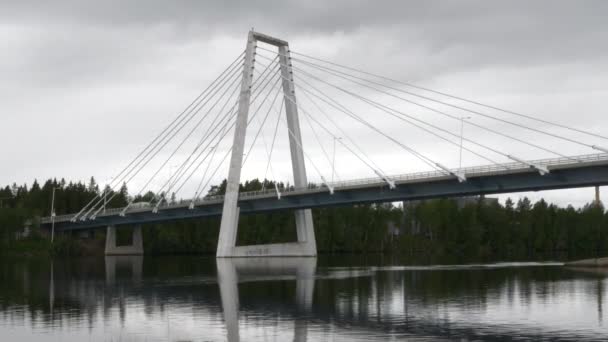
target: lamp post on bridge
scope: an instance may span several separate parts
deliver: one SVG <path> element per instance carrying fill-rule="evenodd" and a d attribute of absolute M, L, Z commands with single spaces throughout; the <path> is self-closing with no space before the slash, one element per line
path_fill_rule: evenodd
<path fill-rule="evenodd" d="M 471 117 L 467 116 L 468 117 L 462 116 L 461 115 L 460 139 L 460 143 L 459 162 L 459 170 L 463 169 L 462 168 L 462 159 L 463 141 L 464 125 L 464 121 L 467 120 L 471 119 Z"/>
<path fill-rule="evenodd" d="M 343 138 L 334 136 L 333 145 L 332 170 L 332 176 L 331 180 L 332 184 L 334 182 L 335 172 L 335 161 L 336 145 L 336 141 L 341 139 Z"/>
<path fill-rule="evenodd" d="M 51 211 L 51 243 L 55 242 L 54 241 L 54 235 L 55 217 L 56 216 L 54 204 L 55 198 L 55 190 L 59 188 L 60 187 L 53 187 L 52 192 Z"/>

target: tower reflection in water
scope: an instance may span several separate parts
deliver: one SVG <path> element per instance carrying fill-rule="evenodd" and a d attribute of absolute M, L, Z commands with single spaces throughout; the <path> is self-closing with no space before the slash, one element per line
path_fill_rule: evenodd
<path fill-rule="evenodd" d="M 48 292 L 50 321 L 61 320 L 65 313 L 66 300 L 88 309 L 89 316 L 101 306 L 105 318 L 110 320 L 114 309 L 121 326 L 129 326 L 126 317 L 128 312 L 134 315 L 141 301 L 138 297 L 145 293 L 143 303 L 161 303 L 169 300 L 180 305 L 186 295 L 179 284 L 190 286 L 200 284 L 204 290 L 194 295 L 202 298 L 188 298 L 198 303 L 209 303 L 209 298 L 218 295 L 208 291 L 214 287 L 219 288 L 220 305 L 216 311 L 222 315 L 225 328 L 224 334 L 230 342 L 240 341 L 239 324 L 239 284 L 259 282 L 286 282 L 290 287 L 295 281 L 295 295 L 291 302 L 286 300 L 284 304 L 293 309 L 293 341 L 307 341 L 307 318 L 311 315 L 317 259 L 313 257 L 269 258 L 225 258 L 216 260 L 217 278 L 210 274 L 201 274 L 187 280 L 166 282 L 162 278 L 154 280 L 147 278 L 143 280 L 144 256 L 108 256 L 103 259 L 103 264 L 95 262 L 85 267 L 93 273 L 87 275 L 83 274 L 89 272 L 64 273 L 58 278 L 55 271 L 55 262 L 49 262 L 49 281 Z M 207 315 L 213 315 L 213 305 L 202 310 Z M 165 289 L 170 289 L 171 296 L 162 300 Z M 63 305 L 57 311 L 56 302 L 59 297 Z M 278 305 L 270 298 L 269 306 Z M 158 307 L 146 309 L 152 312 Z M 249 292 L 245 298 L 251 298 Z M 213 331 L 215 336 L 220 331 Z"/>
<path fill-rule="evenodd" d="M 305 316 L 311 311 L 314 290 L 316 265 L 317 259 L 308 257 L 304 258 L 296 257 L 285 258 L 275 257 L 267 257 L 263 258 L 220 258 L 216 261 L 222 306 L 226 325 L 228 341 L 233 342 L 240 340 L 239 327 L 239 299 L 238 284 L 250 281 L 284 280 L 292 277 L 296 283 L 296 295 L 294 299 L 298 311 L 294 324 L 294 341 L 302 342 L 307 340 L 307 322 Z"/>

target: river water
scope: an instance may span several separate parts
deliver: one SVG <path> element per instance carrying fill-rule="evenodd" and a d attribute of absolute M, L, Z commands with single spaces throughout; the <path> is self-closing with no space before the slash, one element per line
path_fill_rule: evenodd
<path fill-rule="evenodd" d="M 608 340 L 607 274 L 597 270 L 572 270 L 556 262 L 546 262 L 437 265 L 382 258 L 348 257 L 233 259 L 217 259 L 209 257 L 113 257 L 69 260 L 0 260 L 0 341 L 377 341 L 398 340 L 421 341 L 452 340 Z"/>

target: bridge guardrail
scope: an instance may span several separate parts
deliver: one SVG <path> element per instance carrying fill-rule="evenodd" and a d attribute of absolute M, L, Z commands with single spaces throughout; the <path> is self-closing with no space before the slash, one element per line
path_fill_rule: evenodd
<path fill-rule="evenodd" d="M 550 158 L 529 161 L 530 164 L 535 164 L 544 166 L 549 168 L 558 166 L 569 165 L 575 165 L 579 163 L 604 161 L 608 161 L 608 154 L 604 153 L 568 157 Z M 530 169 L 529 165 L 518 162 L 511 162 L 502 164 L 467 167 L 460 170 L 466 175 L 471 175 L 478 176 L 490 173 Z M 446 171 L 426 171 L 424 172 L 419 172 L 387 176 L 392 180 L 399 183 L 416 180 L 422 180 L 450 176 Z M 341 189 L 368 184 L 387 184 L 381 177 L 365 178 L 329 183 L 337 192 Z M 327 189 L 326 185 L 317 186 L 312 184 L 304 188 L 300 188 L 292 187 L 280 189 L 281 195 L 289 195 L 314 191 L 322 191 Z M 276 189 L 268 189 L 260 191 L 243 192 L 239 194 L 239 199 L 251 199 L 272 196 L 276 196 Z M 193 200 L 192 199 L 181 200 L 179 203 L 160 205 L 159 210 L 188 207 Z M 200 205 L 205 203 L 214 201 L 221 202 L 225 196 L 216 194 L 215 196 L 208 196 L 194 200 L 194 205 Z M 106 209 L 104 213 L 99 213 L 97 217 L 110 216 L 123 212 L 124 208 L 116 208 Z M 55 215 L 55 222 L 63 222 L 71 220 L 76 214 Z M 129 208 L 126 213 L 146 212 L 152 210 L 152 207 L 148 208 Z M 46 217 L 41 219 L 41 223 L 50 223 L 52 218 Z"/>

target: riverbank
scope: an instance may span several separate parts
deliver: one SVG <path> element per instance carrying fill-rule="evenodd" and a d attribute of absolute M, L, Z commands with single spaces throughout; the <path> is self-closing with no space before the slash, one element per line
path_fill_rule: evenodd
<path fill-rule="evenodd" d="M 0 256 L 19 257 L 44 257 L 67 256 L 96 256 L 103 255 L 103 245 L 97 241 L 85 242 L 67 237 L 57 237 L 52 244 L 48 238 L 40 237 L 32 237 L 15 241 L 1 251 Z"/>
<path fill-rule="evenodd" d="M 392 250 L 368 252 L 339 252 L 319 250 L 318 255 L 319 259 L 332 259 L 339 263 L 343 259 L 346 267 L 354 258 L 363 264 L 380 264 L 404 263 L 412 265 L 447 264 L 468 264 L 506 262 L 537 262 L 548 261 L 563 262 L 565 266 L 582 267 L 595 267 L 598 263 L 608 268 L 608 258 L 599 257 L 608 255 L 608 251 L 583 253 L 570 253 L 566 251 L 527 253 L 485 253 L 467 253 L 463 251 L 457 253 L 444 250 L 424 250 L 390 251 Z M 18 240 L 0 251 L 0 256 L 13 257 L 18 259 L 23 258 L 41 259 L 59 257 L 104 257 L 105 237 L 101 234 L 94 239 L 80 239 L 62 236 L 56 236 L 53 245 L 47 237 L 36 236 Z M 163 256 L 170 257 L 195 256 L 206 257 L 212 257 L 216 254 L 205 250 L 197 253 L 190 251 L 166 253 L 156 251 L 150 246 L 145 246 L 145 256 L 153 258 Z"/>
<path fill-rule="evenodd" d="M 608 257 L 601 257 L 603 258 L 598 258 L 584 259 L 565 263 L 565 266 L 572 267 L 597 267 L 608 268 Z"/>

